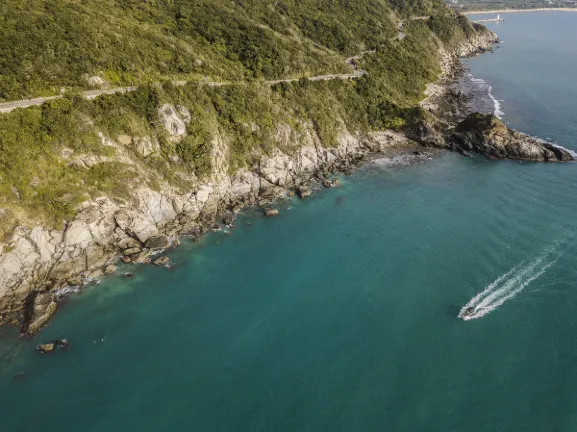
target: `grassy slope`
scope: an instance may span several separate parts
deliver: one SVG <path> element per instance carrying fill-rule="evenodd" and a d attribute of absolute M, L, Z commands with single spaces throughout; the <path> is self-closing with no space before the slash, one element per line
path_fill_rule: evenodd
<path fill-rule="evenodd" d="M 216 88 L 193 83 L 183 87 L 144 85 L 136 92 L 102 97 L 90 102 L 74 96 L 0 116 L 0 235 L 21 223 L 41 223 L 61 227 L 63 220 L 73 217 L 77 203 L 105 193 L 117 200 L 129 199 L 130 179 L 156 187 L 161 180 L 184 189 L 190 188 L 195 177 L 207 176 L 211 171 L 210 153 L 215 136 L 225 137 L 229 145 L 228 163 L 231 171 L 252 164 L 277 144 L 273 138 L 280 123 L 296 129 L 310 123 L 325 145 L 332 145 L 343 125 L 356 132 L 400 127 L 419 112 L 415 107 L 426 85 L 438 76 L 438 44 L 455 44 L 473 31 L 467 20 L 451 15 L 438 1 L 332 0 L 278 0 L 274 8 L 255 0 L 215 1 L 59 0 L 9 0 L 0 6 L 0 19 L 11 25 L 0 25 L 0 53 L 0 91 L 12 96 L 62 86 L 81 86 L 84 74 L 100 73 L 121 83 L 158 80 L 175 75 L 207 74 L 224 79 L 239 80 L 238 84 Z M 378 51 L 363 58 L 361 66 L 370 73 L 357 81 L 302 82 L 267 86 L 253 78 L 333 72 L 341 68 L 345 57 L 370 47 Z M 101 144 L 96 132 L 100 131 L 116 140 L 121 135 L 156 137 L 162 146 L 160 154 L 143 159 L 128 145 L 121 150 L 139 164 L 131 167 L 114 159 L 120 150 Z M 158 123 L 158 105 L 165 102 L 180 103 L 191 110 L 193 118 L 186 137 L 179 142 L 172 142 Z M 431 21 L 411 21 L 404 27 L 408 37 L 401 41 L 390 40 L 396 34 L 397 16 L 419 15 L 433 13 Z M 89 168 L 69 163 L 75 156 L 96 153 L 104 162 Z M 72 159 L 62 157 L 67 148 L 75 151 Z M 141 166 L 154 175 L 142 176 Z M 26 71 L 26 80 L 17 78 Z"/>

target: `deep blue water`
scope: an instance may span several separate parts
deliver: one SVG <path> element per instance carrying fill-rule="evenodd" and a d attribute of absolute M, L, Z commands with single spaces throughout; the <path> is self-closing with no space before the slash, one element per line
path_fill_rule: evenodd
<path fill-rule="evenodd" d="M 0 420 L 3 431 L 146 431 L 185 430 L 206 431 L 573 431 L 577 425 L 577 319 L 576 164 L 538 164 L 469 159 L 447 153 L 423 164 L 400 168 L 375 161 L 344 181 L 341 188 L 319 192 L 306 202 L 295 200 L 280 205 L 281 216 L 268 220 L 255 211 L 245 212 L 231 237 L 215 232 L 196 245 L 188 241 L 171 254 L 175 270 L 141 267 L 132 281 L 113 277 L 73 298 L 35 340 L 25 343 L 8 333 L 0 343 Z M 493 26 L 506 42 L 495 52 L 467 61 L 473 75 L 491 84 L 494 97 L 502 100 L 503 119 L 511 126 L 577 149 L 574 119 L 577 83 L 576 47 L 577 13 L 507 14 L 508 22 Z M 457 318 L 460 308 L 485 289 L 486 316 L 466 322 Z M 72 340 L 70 350 L 42 356 L 34 351 L 34 344 L 62 336 Z"/>

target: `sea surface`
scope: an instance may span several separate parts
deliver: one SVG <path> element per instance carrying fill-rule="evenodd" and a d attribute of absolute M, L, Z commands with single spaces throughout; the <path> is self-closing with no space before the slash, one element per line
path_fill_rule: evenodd
<path fill-rule="evenodd" d="M 113 276 L 71 298 L 44 331 L 31 341 L 19 340 L 13 331 L 4 332 L 0 340 L 0 430 L 5 431 L 129 431 L 276 432 L 333 431 L 576 431 L 577 425 L 577 163 L 561 164 L 502 162 L 443 153 L 432 160 L 407 166 L 386 160 L 374 161 L 344 180 L 342 187 L 318 192 L 306 202 L 295 200 L 279 203 L 280 217 L 266 219 L 253 209 L 242 214 L 232 235 L 212 233 L 196 244 L 187 239 L 170 256 L 176 265 L 172 271 L 150 266 L 137 268 L 134 280 Z M 499 102 L 499 114 L 508 125 L 577 150 L 577 13 L 542 12 L 506 14 L 507 23 L 489 24 L 505 42 L 494 52 L 466 61 L 488 110 L 496 109 L 492 97 Z M 35 344 L 57 338 L 70 339 L 70 349 L 44 356 L 34 351 Z M 464 304 L 480 306 L 477 318 L 466 321 L 456 318 Z"/>

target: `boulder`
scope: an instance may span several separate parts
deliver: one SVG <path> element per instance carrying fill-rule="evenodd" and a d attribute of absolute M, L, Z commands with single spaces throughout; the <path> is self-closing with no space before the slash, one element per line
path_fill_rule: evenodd
<path fill-rule="evenodd" d="M 40 344 L 35 348 L 41 353 L 48 353 L 53 352 L 55 348 L 55 344 L 53 343 L 46 343 L 44 344 Z"/>
<path fill-rule="evenodd" d="M 154 265 L 159 266 L 163 266 L 169 263 L 170 259 L 167 257 L 163 256 L 161 257 L 160 257 L 153 262 Z"/>
<path fill-rule="evenodd" d="M 104 271 L 105 276 L 106 275 L 109 275 L 114 273 L 117 271 L 117 267 L 116 266 L 111 264 L 112 265 L 107 265 Z"/>
<path fill-rule="evenodd" d="M 164 249 L 170 247 L 171 244 L 170 240 L 167 236 L 163 235 L 157 235 L 159 236 L 154 236 L 149 238 L 145 243 L 145 247 L 149 249 Z"/>
<path fill-rule="evenodd" d="M 268 208 L 266 209 L 265 210 L 265 215 L 268 217 L 274 217 L 279 215 L 279 211 L 277 209 L 273 208 Z"/>
<path fill-rule="evenodd" d="M 106 88 L 108 87 L 108 83 L 102 77 L 98 76 L 91 76 L 86 79 L 88 85 L 93 88 L 101 89 Z"/>
<path fill-rule="evenodd" d="M 151 251 L 147 249 L 148 250 L 143 251 L 137 256 L 132 256 L 133 260 L 133 263 L 138 264 L 147 264 L 151 262 Z"/>
<path fill-rule="evenodd" d="M 140 248 L 136 247 L 133 248 L 125 249 L 123 252 L 125 256 L 129 256 L 138 254 L 142 251 Z"/>
<path fill-rule="evenodd" d="M 119 241 L 117 244 L 120 249 L 128 249 L 141 247 L 141 243 L 137 240 L 131 237 L 129 237 Z"/>
<path fill-rule="evenodd" d="M 298 188 L 298 192 L 301 199 L 304 199 L 310 197 L 312 193 L 309 187 L 307 186 L 301 186 Z"/>

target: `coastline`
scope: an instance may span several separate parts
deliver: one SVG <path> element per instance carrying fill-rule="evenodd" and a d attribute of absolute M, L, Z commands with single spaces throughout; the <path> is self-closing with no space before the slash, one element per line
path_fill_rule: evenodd
<path fill-rule="evenodd" d="M 122 259 L 135 264 L 150 263 L 152 254 L 180 244 L 178 239 L 186 235 L 197 237 L 212 229 L 216 222 L 230 223 L 241 209 L 248 206 L 260 207 L 263 211 L 275 200 L 295 193 L 306 199 L 309 184 L 314 180 L 327 181 L 335 173 L 349 173 L 360 164 L 391 151 L 412 154 L 430 146 L 426 138 L 387 131 L 361 134 L 344 130 L 340 135 L 337 148 L 326 148 L 310 131 L 306 144 L 293 155 L 285 154 L 278 150 L 261 162 L 255 171 L 244 170 L 228 176 L 226 165 L 207 183 L 184 195 L 172 189 L 155 190 L 143 189 L 136 192 L 137 204 L 133 207 L 118 205 L 105 197 L 86 204 L 62 232 L 49 231 L 40 227 L 19 230 L 12 250 L 0 255 L 0 284 L 10 287 L 0 301 L 0 325 L 22 326 L 21 334 L 31 336 L 38 332 L 58 310 L 61 300 L 108 273 L 107 268 Z M 486 52 L 496 41 L 496 34 L 486 33 L 465 43 L 453 52 L 441 51 L 442 74 L 437 82 L 441 87 L 460 65 L 459 58 Z M 290 131 L 282 131 L 287 140 L 291 139 Z M 445 88 L 439 97 L 447 93 Z"/>
<path fill-rule="evenodd" d="M 460 14 L 465 16 L 470 15 L 485 14 L 504 13 L 527 12 L 541 12 L 548 11 L 571 12 L 577 12 L 577 8 L 537 8 L 533 9 L 506 9 L 486 10 L 472 11 L 460 12 Z"/>

